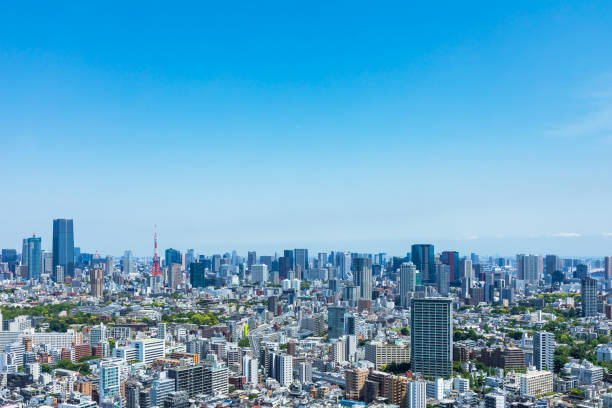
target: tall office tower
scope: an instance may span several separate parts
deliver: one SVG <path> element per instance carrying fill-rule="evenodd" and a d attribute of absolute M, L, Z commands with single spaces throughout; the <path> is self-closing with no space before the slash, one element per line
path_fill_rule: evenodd
<path fill-rule="evenodd" d="M 359 297 L 360 300 L 372 300 L 372 262 L 370 258 L 357 257 L 352 260 L 353 267 L 354 284 L 359 287 L 360 294 Z"/>
<path fill-rule="evenodd" d="M 249 269 L 250 269 L 252 265 L 257 264 L 257 258 L 256 251 L 249 251 L 247 255 L 247 264 Z"/>
<path fill-rule="evenodd" d="M 426 382 L 418 380 L 409 382 L 408 382 L 406 402 L 406 408 L 426 408 Z"/>
<path fill-rule="evenodd" d="M 242 359 L 242 374 L 245 378 L 247 384 L 256 385 L 259 383 L 258 376 L 258 359 L 245 355 Z"/>
<path fill-rule="evenodd" d="M 42 269 L 43 273 L 52 276 L 53 272 L 53 256 L 51 251 L 42 251 Z"/>
<path fill-rule="evenodd" d="M 597 303 L 597 280 L 592 278 L 587 277 L 581 280 L 581 289 L 582 317 L 588 317 L 597 316 L 598 312 Z"/>
<path fill-rule="evenodd" d="M 544 271 L 546 275 L 551 275 L 556 271 L 558 270 L 560 265 L 559 262 L 559 257 L 556 255 L 547 255 L 546 254 L 544 263 L 545 271 Z"/>
<path fill-rule="evenodd" d="M 349 252 L 336 252 L 335 257 L 335 264 L 338 269 L 339 273 L 340 279 L 345 280 L 351 280 L 351 257 Z"/>
<path fill-rule="evenodd" d="M 345 327 L 345 320 L 344 316 L 346 312 L 346 308 L 339 306 L 330 306 L 328 309 L 328 339 L 335 339 L 339 338 L 344 335 Z"/>
<path fill-rule="evenodd" d="M 283 258 L 284 257 L 289 259 L 289 267 L 292 271 L 293 269 L 295 264 L 294 251 L 292 250 L 284 250 L 283 254 Z"/>
<path fill-rule="evenodd" d="M 541 279 L 543 268 L 543 261 L 542 256 L 537 255 L 533 255 L 517 254 L 517 269 L 518 279 L 526 281 L 532 283 L 537 283 Z"/>
<path fill-rule="evenodd" d="M 607 279 L 612 279 L 612 256 L 608 256 L 604 257 L 604 278 Z"/>
<path fill-rule="evenodd" d="M 534 332 L 533 339 L 533 358 L 535 367 L 539 370 L 544 370 L 553 371 L 554 367 L 553 361 L 554 353 L 554 342 L 555 342 L 553 333 L 551 333 L 544 331 Z"/>
<path fill-rule="evenodd" d="M 295 265 L 300 265 L 302 269 L 302 271 L 305 271 L 309 269 L 309 264 L 308 249 L 294 249 L 295 263 Z"/>
<path fill-rule="evenodd" d="M 369 371 L 366 369 L 354 368 L 345 371 L 345 395 L 346 399 L 353 400 L 359 400 L 364 398 L 365 385 Z"/>
<path fill-rule="evenodd" d="M 165 250 L 165 266 L 168 267 L 173 263 L 177 264 L 182 265 L 182 256 L 180 251 L 172 248 L 170 248 Z"/>
<path fill-rule="evenodd" d="M 325 253 L 319 252 L 317 258 L 317 267 L 319 268 L 323 268 L 327 265 L 328 261 L 327 260 L 328 256 L 327 253 Z"/>
<path fill-rule="evenodd" d="M 462 282 L 466 281 L 472 283 L 474 280 L 474 276 L 472 262 L 470 259 L 464 258 L 459 261 L 459 271 L 458 273 L 459 277 L 458 281 Z"/>
<path fill-rule="evenodd" d="M 206 286 L 205 281 L 206 283 L 206 270 L 204 262 L 193 262 L 190 266 L 190 283 L 193 288 L 204 287 Z"/>
<path fill-rule="evenodd" d="M 128 250 L 125 250 L 122 262 L 123 273 L 126 274 L 130 274 L 136 271 L 134 267 L 132 251 Z"/>
<path fill-rule="evenodd" d="M 435 283 L 435 269 L 434 262 L 435 258 L 434 253 L 434 246 L 430 244 L 413 244 L 411 250 L 411 259 L 417 268 L 421 273 L 423 284 L 430 283 Z"/>
<path fill-rule="evenodd" d="M 450 266 L 445 264 L 440 263 L 436 263 L 435 268 L 436 266 L 436 271 L 437 287 L 438 293 L 443 296 L 448 296 L 450 289 Z"/>
<path fill-rule="evenodd" d="M 414 292 L 416 289 L 417 272 L 416 267 L 412 262 L 403 262 L 400 267 L 400 280 L 399 284 L 400 290 L 400 296 L 401 306 L 404 308 L 408 308 L 410 305 L 410 292 Z"/>
<path fill-rule="evenodd" d="M 182 281 L 182 276 L 181 265 L 176 263 L 171 263 L 168 268 L 168 285 L 170 289 L 175 290 L 178 288 Z"/>
<path fill-rule="evenodd" d="M 23 239 L 22 264 L 28 267 L 29 274 L 29 278 L 33 280 L 38 280 L 42 272 L 42 261 L 41 238 L 34 236 L 29 238 Z"/>
<path fill-rule="evenodd" d="M 95 267 L 90 270 L 90 296 L 99 298 L 103 296 L 104 282 L 104 270 L 100 267 Z"/>
<path fill-rule="evenodd" d="M 260 261 L 259 264 L 263 264 L 267 266 L 269 271 L 271 270 L 273 262 L 273 257 L 271 256 L 261 256 L 259 257 Z"/>
<path fill-rule="evenodd" d="M 185 259 L 186 267 L 187 268 L 189 267 L 191 263 L 196 261 L 196 258 L 194 249 L 188 249 L 186 253 Z"/>
<path fill-rule="evenodd" d="M 119 394 L 120 390 L 120 385 L 121 367 L 123 364 L 123 359 L 114 358 L 112 359 L 104 359 L 99 361 L 99 389 L 100 401 L 101 401 L 107 398 L 111 398 Z"/>
<path fill-rule="evenodd" d="M 474 253 L 471 253 L 470 258 L 470 259 L 472 262 L 472 264 L 475 264 L 480 263 L 480 259 L 478 255 Z"/>
<path fill-rule="evenodd" d="M 413 372 L 421 373 L 424 377 L 442 377 L 449 378 L 452 374 L 452 337 L 453 333 L 452 326 L 452 319 L 451 298 L 413 298 L 411 305 L 411 355 L 410 359 Z"/>
<path fill-rule="evenodd" d="M 53 270 L 58 265 L 62 266 L 64 270 L 64 275 L 68 277 L 74 277 L 74 268 L 75 264 L 74 259 L 74 240 L 73 219 L 53 219 Z"/>
<path fill-rule="evenodd" d="M 106 275 L 111 276 L 114 270 L 113 263 L 113 257 L 111 256 L 107 256 L 106 258 L 105 267 L 105 271 Z"/>
<path fill-rule="evenodd" d="M 289 257 L 281 257 L 278 259 L 279 267 L 279 277 L 281 280 L 288 279 L 289 275 L 289 273 L 292 269 L 291 265 L 292 261 Z"/>
<path fill-rule="evenodd" d="M 589 269 L 588 265 L 581 263 L 576 266 L 576 270 L 575 274 L 577 279 L 583 279 L 589 277 Z"/>
<path fill-rule="evenodd" d="M 10 273 L 11 272 L 15 272 L 15 268 L 18 264 L 18 260 L 17 251 L 16 249 L 2 249 L 2 262 L 6 262 L 8 265 Z"/>
<path fill-rule="evenodd" d="M 505 408 L 505 395 L 501 393 L 497 392 L 492 392 L 490 393 L 485 395 L 484 400 L 484 408 Z"/>
<path fill-rule="evenodd" d="M 251 281 L 254 283 L 265 285 L 269 279 L 268 266 L 264 264 L 253 264 L 251 267 Z"/>
<path fill-rule="evenodd" d="M 440 257 L 440 261 L 444 264 L 449 266 L 450 278 L 450 282 L 458 282 L 459 264 L 459 253 L 456 251 L 443 251 Z"/>

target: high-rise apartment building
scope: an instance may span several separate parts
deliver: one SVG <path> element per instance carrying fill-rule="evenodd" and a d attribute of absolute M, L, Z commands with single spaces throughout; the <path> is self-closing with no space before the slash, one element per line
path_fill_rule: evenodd
<path fill-rule="evenodd" d="M 73 219 L 53 219 L 53 270 L 58 265 L 62 266 L 64 270 L 64 275 L 68 277 L 74 277 L 75 262 Z"/>
<path fill-rule="evenodd" d="M 90 295 L 93 297 L 99 298 L 103 296 L 104 282 L 104 270 L 100 267 L 95 267 L 90 270 Z"/>
<path fill-rule="evenodd" d="M 426 408 L 426 382 L 418 380 L 408 382 L 407 390 L 406 405 L 407 408 Z"/>
<path fill-rule="evenodd" d="M 434 246 L 430 244 L 414 244 L 411 248 L 411 260 L 415 265 L 418 271 L 420 271 L 423 283 L 435 283 L 435 269 L 434 262 L 435 258 L 434 251 Z"/>
<path fill-rule="evenodd" d="M 597 316 L 598 312 L 597 301 L 597 280 L 593 278 L 588 277 L 581 280 L 581 293 L 582 315 L 584 317 L 590 317 Z"/>
<path fill-rule="evenodd" d="M 345 371 L 345 395 L 346 399 L 351 400 L 358 400 L 363 399 L 364 393 L 364 388 L 369 371 L 367 369 L 353 368 Z"/>
<path fill-rule="evenodd" d="M 411 364 L 413 371 L 420 373 L 425 377 L 450 377 L 452 373 L 452 317 L 451 300 L 447 298 L 413 298 L 411 305 Z"/>
<path fill-rule="evenodd" d="M 441 296 L 448 296 L 450 289 L 450 281 L 451 283 L 450 274 L 450 266 L 445 264 L 440 263 L 436 263 L 435 267 L 436 269 L 436 285 L 438 292 Z"/>
<path fill-rule="evenodd" d="M 551 333 L 544 331 L 534 332 L 533 339 L 533 358 L 535 367 L 539 370 L 544 370 L 553 371 L 554 367 L 553 361 L 554 353 L 554 342 L 555 342 L 553 333 Z"/>
<path fill-rule="evenodd" d="M 541 278 L 543 270 L 543 263 L 542 256 L 536 255 L 532 255 L 519 254 L 517 257 L 517 269 L 518 279 L 526 281 L 530 283 L 537 283 Z"/>
<path fill-rule="evenodd" d="M 368 258 L 359 257 L 352 260 L 354 281 L 355 285 L 359 287 L 359 300 L 372 300 L 372 261 Z"/>

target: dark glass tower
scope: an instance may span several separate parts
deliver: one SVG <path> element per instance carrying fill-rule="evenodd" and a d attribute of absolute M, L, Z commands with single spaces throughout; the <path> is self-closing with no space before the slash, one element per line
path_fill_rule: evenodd
<path fill-rule="evenodd" d="M 73 221 L 72 219 L 55 219 L 53 222 L 53 268 L 54 272 L 58 265 L 63 267 L 65 276 L 74 277 L 74 269 L 75 265 L 74 260 L 74 244 Z"/>
<path fill-rule="evenodd" d="M 413 244 L 411 252 L 411 259 L 417 269 L 421 273 L 423 284 L 428 283 L 435 283 L 436 279 L 435 277 L 434 250 L 434 246 L 430 244 Z"/>

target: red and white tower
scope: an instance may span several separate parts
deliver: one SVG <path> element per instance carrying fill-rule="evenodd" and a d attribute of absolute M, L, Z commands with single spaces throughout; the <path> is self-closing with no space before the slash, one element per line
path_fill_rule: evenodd
<path fill-rule="evenodd" d="M 161 272 L 159 258 L 157 251 L 158 246 L 157 245 L 157 231 L 155 226 L 154 245 L 154 253 L 153 264 L 151 274 L 152 277 L 161 276 Z"/>

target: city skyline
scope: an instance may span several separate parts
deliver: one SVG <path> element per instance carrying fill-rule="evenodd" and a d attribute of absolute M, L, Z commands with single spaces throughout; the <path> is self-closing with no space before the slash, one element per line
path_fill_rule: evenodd
<path fill-rule="evenodd" d="M 125 6 L 112 11 L 88 6 L 39 5 L 39 14 L 20 4 L 3 5 L 0 15 L 0 79 L 3 158 L 0 162 L 5 197 L 0 206 L 0 246 L 19 247 L 19 240 L 35 232 L 49 242 L 48 219 L 73 217 L 79 226 L 79 245 L 118 254 L 126 247 L 146 255 L 153 223 L 160 225 L 160 244 L 179 247 L 258 249 L 287 246 L 377 248 L 397 253 L 412 242 L 431 242 L 441 248 L 505 254 L 528 251 L 564 253 L 568 255 L 606 255 L 612 243 L 610 136 L 612 132 L 612 45 L 603 39 L 612 37 L 612 14 L 606 2 L 529 3 L 470 7 L 447 3 L 444 8 L 399 4 L 376 7 L 358 1 L 349 6 L 314 3 L 306 7 L 281 3 L 232 7 L 220 4 L 168 10 L 161 6 Z"/>

